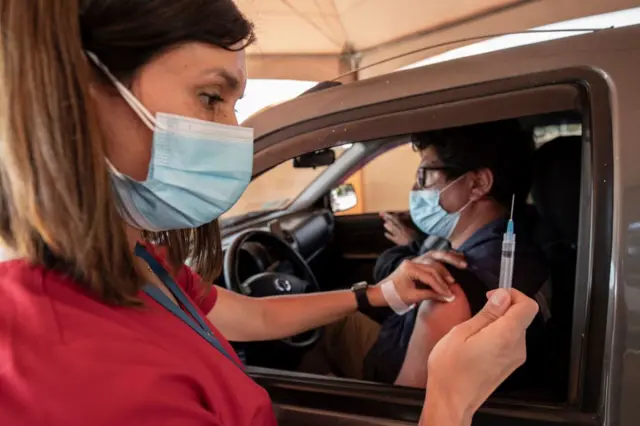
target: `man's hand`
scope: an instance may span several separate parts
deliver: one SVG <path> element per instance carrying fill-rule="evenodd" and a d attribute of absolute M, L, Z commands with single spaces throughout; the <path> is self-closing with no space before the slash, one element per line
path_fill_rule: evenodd
<path fill-rule="evenodd" d="M 407 245 L 414 241 L 419 236 L 417 232 L 403 223 L 402 222 L 397 215 L 383 211 L 380 216 L 384 221 L 385 237 L 399 246 L 403 245 Z"/>

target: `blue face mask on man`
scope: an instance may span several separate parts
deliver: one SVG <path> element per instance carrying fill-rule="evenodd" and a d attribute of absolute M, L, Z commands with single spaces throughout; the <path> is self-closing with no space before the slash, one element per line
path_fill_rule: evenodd
<path fill-rule="evenodd" d="M 464 210 L 471 202 L 471 200 L 457 212 L 447 212 L 440 204 L 440 198 L 442 193 L 459 181 L 464 175 L 458 178 L 441 190 L 428 188 L 410 191 L 410 212 L 412 220 L 417 227 L 425 234 L 439 237 L 449 239 L 456 227 Z"/>
<path fill-rule="evenodd" d="M 90 58 L 106 73 L 124 99 L 140 117 L 144 124 L 153 131 L 153 144 L 147 179 L 139 182 L 121 173 L 107 160 L 113 188 L 119 200 L 119 213 L 132 227 L 155 232 L 175 229 L 194 228 L 213 221 L 233 206 L 245 190 L 251 180 L 253 161 L 253 129 L 226 125 L 170 114 L 159 113 L 154 117 L 127 88 L 116 79 L 94 54 L 87 52 Z"/>

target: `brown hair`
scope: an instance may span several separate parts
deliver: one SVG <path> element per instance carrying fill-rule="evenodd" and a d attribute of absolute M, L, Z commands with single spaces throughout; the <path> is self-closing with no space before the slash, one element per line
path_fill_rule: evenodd
<path fill-rule="evenodd" d="M 106 303 L 133 304 L 142 284 L 134 269 L 132 256 L 116 206 L 105 164 L 106 146 L 89 91 L 93 71 L 84 53 L 85 49 L 94 52 L 119 79 L 130 80 L 139 68 L 164 50 L 183 42 L 200 41 L 231 49 L 244 41 L 242 48 L 253 41 L 252 27 L 230 0 L 69 0 L 5 0 L 0 3 L 0 191 L 0 238 L 3 245 L 29 261 L 70 274 Z M 143 233 L 147 240 L 169 246 L 169 262 L 180 265 L 188 258 L 205 281 L 212 281 L 220 272 L 221 262 L 219 223 L 215 222 L 193 230 L 170 231 L 157 234 Z"/>

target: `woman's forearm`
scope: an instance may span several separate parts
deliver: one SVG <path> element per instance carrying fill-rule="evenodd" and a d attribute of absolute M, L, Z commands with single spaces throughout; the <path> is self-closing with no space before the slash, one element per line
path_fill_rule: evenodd
<path fill-rule="evenodd" d="M 217 292 L 217 301 L 207 316 L 218 329 L 231 341 L 259 341 L 279 339 L 292 336 L 308 330 L 323 326 L 340 319 L 357 310 L 357 299 L 351 290 L 347 290 L 301 295 L 279 296 L 260 298 L 252 298 L 219 288 Z M 454 279 L 441 264 L 431 263 L 404 262 L 389 278 L 399 298 L 406 304 L 410 306 L 423 300 L 453 296 L 448 285 Z M 370 305 L 374 307 L 388 306 L 382 293 L 380 284 L 367 288 L 367 297 Z M 417 282 L 426 284 L 419 288 Z"/>
<path fill-rule="evenodd" d="M 210 319 L 228 340 L 242 342 L 274 340 L 292 336 L 308 330 L 328 324 L 356 311 L 357 307 L 356 298 L 352 291 L 346 290 L 302 295 L 280 296 L 261 298 L 252 298 L 220 288 L 217 290 L 218 299 L 214 307 L 206 316 Z M 378 286 L 369 288 L 367 293 L 370 303 L 375 306 L 381 306 L 385 302 Z"/>
<path fill-rule="evenodd" d="M 259 303 L 262 314 L 262 340 L 273 340 L 287 337 L 334 322 L 357 310 L 357 305 L 354 293 L 350 290 L 341 290 L 337 291 L 300 295 L 270 297 L 259 299 Z M 369 302 L 374 306 L 382 306 L 383 302 L 382 296 L 378 287 L 369 287 L 368 293 Z"/>
<path fill-rule="evenodd" d="M 471 426 L 472 414 L 451 400 L 440 396 L 436 388 L 428 390 L 422 414 L 420 419 L 419 426 Z"/>

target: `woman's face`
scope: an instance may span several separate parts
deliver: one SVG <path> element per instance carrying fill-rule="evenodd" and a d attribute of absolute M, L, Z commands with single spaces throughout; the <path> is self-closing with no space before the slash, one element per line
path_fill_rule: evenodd
<path fill-rule="evenodd" d="M 154 115 L 161 112 L 168 113 L 225 124 L 236 125 L 235 104 L 242 97 L 246 84 L 246 73 L 245 56 L 243 51 L 228 51 L 218 47 L 200 43 L 188 43 L 172 49 L 154 58 L 137 72 L 128 86 L 136 98 Z M 146 179 L 150 159 L 153 133 L 118 93 L 115 88 L 98 85 L 94 88 L 96 96 L 100 118 L 106 133 L 108 146 L 108 155 L 111 162 L 119 171 L 139 181 Z"/>

